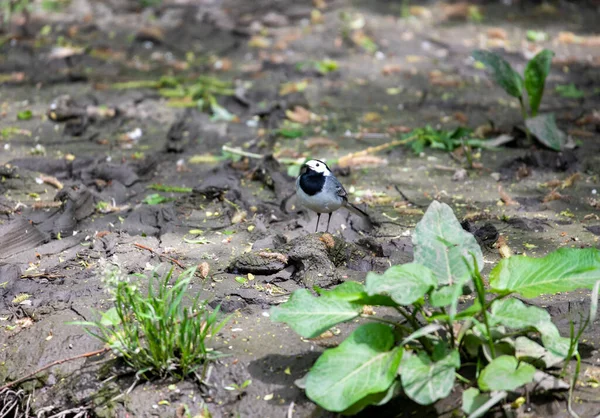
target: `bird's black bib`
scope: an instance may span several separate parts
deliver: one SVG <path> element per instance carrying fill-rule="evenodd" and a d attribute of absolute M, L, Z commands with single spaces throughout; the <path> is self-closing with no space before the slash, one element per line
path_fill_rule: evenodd
<path fill-rule="evenodd" d="M 300 180 L 300 186 L 303 191 L 308 195 L 313 196 L 322 190 L 326 179 L 323 174 L 312 171 L 301 175 Z"/>

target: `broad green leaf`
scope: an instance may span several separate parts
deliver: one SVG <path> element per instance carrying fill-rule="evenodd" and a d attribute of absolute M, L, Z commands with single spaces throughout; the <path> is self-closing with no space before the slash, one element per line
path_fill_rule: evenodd
<path fill-rule="evenodd" d="M 474 269 L 471 253 L 475 256 L 479 268 L 483 268 L 483 254 L 474 236 L 463 229 L 449 206 L 433 200 L 422 219 L 417 225 L 413 236 L 414 252 L 414 262 L 430 268 L 439 285 L 461 283 L 469 277 Z"/>
<path fill-rule="evenodd" d="M 391 328 L 383 324 L 371 323 L 360 326 L 342 343 L 337 347 L 325 351 L 310 370 L 306 383 L 306 394 L 313 401 L 327 410 L 337 412 L 344 411 L 369 395 L 378 394 L 387 390 L 393 383 L 404 351 L 399 347 L 394 347 L 394 336 Z"/>
<path fill-rule="evenodd" d="M 521 301 L 517 299 L 503 299 L 493 303 L 491 308 L 490 319 L 491 325 L 495 325 L 500 324 L 512 329 L 519 330 L 530 328 L 535 328 L 541 333 L 543 342 L 545 346 L 553 355 L 558 356 L 564 359 L 568 355 L 569 347 L 569 339 L 561 336 L 557 328 L 552 321 L 550 316 L 547 311 L 541 308 L 533 306 L 527 306 Z"/>
<path fill-rule="evenodd" d="M 406 264 L 393 266 L 388 269 L 381 275 L 370 271 L 367 275 L 365 288 L 368 295 L 388 295 L 397 303 L 401 305 L 409 305 L 421 298 L 431 289 L 436 285 L 436 281 L 430 269 L 422 265 L 415 263 L 410 263 Z"/>
<path fill-rule="evenodd" d="M 477 50 L 472 53 L 473 58 L 478 61 L 483 63 L 488 69 L 492 71 L 492 75 L 497 84 L 500 86 L 510 95 L 518 98 L 522 96 L 523 90 L 523 79 L 512 67 L 509 63 L 497 54 L 483 50 Z"/>
<path fill-rule="evenodd" d="M 472 406 L 485 396 L 487 400 L 476 408 L 475 408 L 469 413 L 468 418 L 479 418 L 485 416 L 488 411 L 498 403 L 507 397 L 508 393 L 505 391 L 495 391 L 497 392 L 492 392 L 489 396 L 485 395 L 477 395 L 473 400 L 468 398 L 474 395 L 474 391 L 467 395 L 467 402 L 470 402 Z M 463 395 L 463 401 L 466 399 Z M 478 389 L 476 393 L 479 393 Z"/>
<path fill-rule="evenodd" d="M 439 356 L 435 357 L 433 361 L 424 351 L 406 356 L 401 366 L 401 379 L 404 390 L 408 397 L 414 401 L 422 405 L 428 405 L 449 395 L 453 387 L 455 379 L 455 370 L 460 367 L 460 358 L 458 350 L 450 350 Z"/>
<path fill-rule="evenodd" d="M 403 346 L 412 341 L 433 333 L 439 330 L 445 328 L 440 324 L 432 323 L 427 325 L 420 328 L 402 340 L 400 345 Z"/>
<path fill-rule="evenodd" d="M 318 291 L 322 297 L 332 298 L 333 299 L 351 302 L 361 299 L 366 294 L 364 285 L 360 283 L 352 281 L 347 281 L 337 286 L 331 290 Z"/>
<path fill-rule="evenodd" d="M 118 314 L 116 307 L 109 308 L 106 312 L 102 313 L 100 321 L 101 325 L 106 326 L 115 326 L 120 324 L 121 323 L 121 319 Z"/>
<path fill-rule="evenodd" d="M 526 126 L 535 137 L 544 145 L 554 150 L 559 151 L 564 147 L 567 141 L 567 135 L 557 127 L 554 114 L 541 114 L 532 118 L 528 118 L 525 122 Z"/>
<path fill-rule="evenodd" d="M 29 120 L 32 118 L 33 114 L 31 110 L 22 110 L 24 111 L 19 111 L 17 114 L 17 119 L 20 120 Z"/>
<path fill-rule="evenodd" d="M 385 391 L 378 393 L 369 395 L 363 398 L 348 408 L 340 413 L 345 416 L 354 415 L 361 411 L 365 408 L 370 405 L 376 405 L 378 406 L 383 405 L 390 401 L 393 398 L 399 395 L 402 391 L 400 380 L 396 379 L 389 388 Z"/>
<path fill-rule="evenodd" d="M 496 358 L 483 369 L 478 379 L 479 388 L 483 391 L 490 391 L 501 390 L 512 391 L 532 381 L 536 370 L 532 365 L 523 362 L 519 363 L 517 359 L 512 356 L 504 355 Z"/>
<path fill-rule="evenodd" d="M 358 303 L 364 305 L 372 305 L 395 306 L 397 305 L 390 297 L 378 295 L 369 296 L 365 290 L 365 286 L 357 282 L 349 281 L 341 284 L 331 290 L 321 291 L 321 296 L 325 298 L 330 298 L 342 301 Z"/>
<path fill-rule="evenodd" d="M 544 369 L 552 367 L 562 362 L 564 358 L 563 356 L 557 356 L 534 341 L 524 336 L 516 337 L 515 344 L 515 355 L 519 360 L 526 361 L 535 365 L 540 362 Z"/>
<path fill-rule="evenodd" d="M 516 329 L 525 329 L 529 327 L 535 328 L 538 324 L 546 322 L 551 322 L 550 314 L 544 309 L 534 306 L 526 306 L 521 300 L 510 298 L 495 301 L 491 307 L 490 318 L 490 326 L 501 324 L 509 328 Z"/>
<path fill-rule="evenodd" d="M 525 78 L 525 87 L 528 93 L 530 107 L 532 116 L 536 116 L 543 96 L 546 79 L 550 71 L 552 59 L 554 54 L 551 50 L 544 49 L 528 62 L 524 72 Z"/>
<path fill-rule="evenodd" d="M 514 256 L 500 261 L 490 273 L 490 286 L 492 291 L 498 293 L 508 293 L 515 292 L 527 298 L 532 298 L 545 294 L 551 294 L 570 291 L 577 289 L 592 289 L 596 281 L 600 279 L 600 250 L 593 248 L 580 249 L 568 248 L 561 248 L 542 258 L 532 258 L 524 256 Z"/>
<path fill-rule="evenodd" d="M 300 289 L 295 291 L 287 302 L 271 309 L 271 319 L 276 322 L 284 322 L 289 325 L 292 329 L 305 338 L 314 338 L 338 323 L 350 320 L 358 316 L 362 310 L 361 304 L 335 300 L 330 298 L 316 297 L 312 296 L 308 290 L 304 289 Z"/>
<path fill-rule="evenodd" d="M 471 387 L 463 392 L 462 397 L 462 409 L 465 414 L 470 415 L 478 409 L 487 402 L 491 397 L 487 394 L 481 394 L 477 388 Z"/>

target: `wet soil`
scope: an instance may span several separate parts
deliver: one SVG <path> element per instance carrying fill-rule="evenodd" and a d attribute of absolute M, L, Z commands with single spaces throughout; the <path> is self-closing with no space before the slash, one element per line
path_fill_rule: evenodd
<path fill-rule="evenodd" d="M 0 44 L 0 383 L 11 381 L 54 361 L 103 348 L 70 321 L 92 319 L 96 311 L 111 307 L 100 276 L 107 259 L 129 273 L 146 272 L 169 257 L 189 267 L 207 262 L 210 270 L 207 279 L 195 278 L 188 294 L 201 293 L 235 317 L 217 339 L 216 348 L 231 356 L 212 364 L 207 383 L 160 381 L 134 383 L 133 376 L 108 355 L 62 363 L 21 385 L 23 399 L 30 395 L 32 409 L 72 416 L 183 416 L 183 404 L 194 417 L 206 407 L 214 417 L 332 416 L 311 403 L 293 383 L 304 375 L 321 351 L 340 342 L 352 327 L 344 324 L 333 338 L 304 340 L 282 324 L 270 323 L 268 309 L 284 301 L 296 289 L 315 286 L 327 287 L 412 260 L 411 231 L 432 199 L 448 202 L 483 246 L 487 271 L 501 258 L 494 244 L 501 236 L 515 254 L 543 255 L 560 247 L 599 247 L 600 228 L 600 91 L 600 46 L 593 36 L 598 16 L 597 3 L 478 2 L 484 20 L 479 24 L 435 1 L 407 11 L 401 1 L 324 1 L 319 13 L 310 1 L 164 1 L 160 7 L 140 10 L 137 2 L 77 0 L 61 12 L 33 12 L 27 36 L 15 22 Z M 282 161 L 310 156 L 330 160 L 393 140 L 396 134 L 427 125 L 446 130 L 461 125 L 487 130 L 490 137 L 508 134 L 516 138 L 504 147 L 476 152 L 477 169 L 464 170 L 464 157 L 430 149 L 416 156 L 409 148 L 392 148 L 368 167 L 361 162 L 335 172 L 351 194 L 375 219 L 373 228 L 341 209 L 331 218 L 331 237 L 315 232 L 316 216 L 295 207 L 293 181 Z M 559 153 L 525 142 L 518 105 L 491 83 L 469 58 L 471 50 L 482 47 L 498 48 L 520 71 L 537 47 L 548 47 L 556 53 L 541 111 L 554 111 L 559 125 L 577 144 L 576 148 Z M 237 96 L 217 98 L 238 120 L 231 122 L 215 121 L 197 110 L 172 107 L 154 88 L 114 89 L 113 83 L 176 75 L 191 81 L 201 74 L 235 82 Z M 597 324 L 586 331 L 581 346 L 583 365 L 574 408 L 583 418 L 600 414 L 600 395 L 589 376 L 598 376 L 600 335 Z M 564 336 L 589 308 L 589 291 L 540 298 L 532 303 L 549 309 Z M 362 414 L 385 416 L 452 416 L 459 413 L 460 392 L 428 408 L 403 400 Z M 520 416 L 567 416 L 564 394 L 533 398 L 515 412 Z M 297 105 L 318 115 L 299 138 L 287 139 L 274 131 Z M 370 53 L 343 36 L 349 26 L 340 17 L 343 13 L 364 19 L 364 32 L 378 47 Z M 161 192 L 169 201 L 152 205 L 144 202 L 153 184 L 190 188 L 185 193 Z M 223 145 L 264 157 L 218 160 Z M 334 58 L 340 68 L 326 75 L 312 69 L 314 61 Z M 584 92 L 583 98 L 564 98 L 555 87 L 572 83 Z M 537 44 L 525 41 L 527 30 L 545 31 L 549 39 Z M 301 83 L 300 91 L 280 95 L 284 83 Z M 252 379 L 243 394 L 223 389 Z M 20 121 L 18 113 L 31 109 L 33 118 Z M 253 278 L 242 285 L 235 277 Z M 575 41 L 563 32 L 581 35 Z"/>

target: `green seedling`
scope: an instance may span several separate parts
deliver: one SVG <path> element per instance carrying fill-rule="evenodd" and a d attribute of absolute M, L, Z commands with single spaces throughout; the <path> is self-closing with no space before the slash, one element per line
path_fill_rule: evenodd
<path fill-rule="evenodd" d="M 523 76 L 517 72 L 513 68 L 504 58 L 492 52 L 483 50 L 477 50 L 472 53 L 473 58 L 484 65 L 490 72 L 494 81 L 510 95 L 518 99 L 527 137 L 531 143 L 531 133 L 544 145 L 556 151 L 562 150 L 567 142 L 567 136 L 558 128 L 553 114 L 538 114 L 545 87 L 546 79 L 550 71 L 552 58 L 555 54 L 549 50 L 545 49 L 540 52 L 527 63 Z M 526 105 L 526 92 L 529 103 L 529 109 Z"/>
<path fill-rule="evenodd" d="M 161 192 L 183 193 L 190 193 L 192 192 L 192 188 L 186 187 L 170 186 L 159 184 L 152 184 L 148 186 L 148 190 L 149 189 Z"/>
<path fill-rule="evenodd" d="M 561 96 L 565 98 L 578 99 L 585 97 L 585 93 L 577 88 L 574 83 L 566 85 L 560 85 L 556 86 L 555 91 Z"/>
<path fill-rule="evenodd" d="M 213 77 L 205 76 L 200 76 L 193 82 L 186 82 L 175 77 L 169 76 L 164 76 L 157 80 L 142 80 L 116 83 L 111 86 L 115 89 L 127 89 L 150 88 L 157 89 L 160 95 L 169 99 L 168 104 L 173 107 L 181 107 L 196 108 L 201 111 L 211 113 L 213 121 L 230 121 L 237 118 L 218 103 L 217 97 L 222 96 L 232 96 L 235 92 L 231 82 L 222 81 Z"/>
<path fill-rule="evenodd" d="M 578 356 L 577 343 L 589 321 L 584 322 L 570 337 L 562 337 L 545 309 L 528 305 L 521 300 L 579 289 L 594 289 L 592 297 L 597 299 L 600 276 L 600 249 L 562 248 L 542 258 L 515 256 L 500 261 L 491 271 L 487 279 L 490 288 L 486 290 L 482 276 L 483 254 L 474 236 L 463 229 L 449 206 L 433 201 L 413 233 L 414 262 L 393 266 L 382 274 L 368 273 L 364 284 L 348 281 L 330 290 L 319 290 L 317 297 L 305 289 L 295 291 L 287 302 L 271 309 L 271 320 L 285 323 L 304 338 L 314 338 L 342 322 L 363 322 L 338 347 L 325 350 L 301 382 L 311 400 L 327 410 L 347 414 L 355 414 L 369 405 L 381 405 L 401 394 L 422 405 L 429 405 L 450 395 L 459 380 L 465 387 L 462 410 L 469 416 L 482 416 L 513 391 L 522 391 L 523 386 L 543 377 L 552 381 L 555 388 L 566 390 L 571 385 L 545 372 Z M 458 311 L 459 301 L 464 294 L 472 291 L 475 297 L 470 307 Z M 398 315 L 364 314 L 366 305 L 377 306 L 370 312 L 393 311 Z M 593 303 L 589 318 L 595 314 L 597 304 Z"/>
<path fill-rule="evenodd" d="M 100 318 L 94 321 L 76 322 L 71 324 L 84 326 L 87 332 L 109 346 L 115 355 L 121 358 L 141 376 L 149 378 L 153 376 L 183 378 L 193 373 L 203 376 L 208 362 L 224 355 L 207 346 L 230 318 L 219 319 L 220 315 L 219 307 L 212 311 L 208 308 L 207 301 L 200 298 L 200 293 L 190 299 L 186 297 L 196 268 L 188 269 L 174 278 L 172 269 L 161 276 L 155 270 L 147 276 L 141 275 L 124 276 L 117 267 L 107 270 L 104 280 L 114 299 L 114 307 L 101 314 Z M 140 286 L 148 284 L 147 292 L 141 292 Z M 198 373 L 201 367 L 203 373 Z"/>
<path fill-rule="evenodd" d="M 237 397 L 240 398 L 245 394 L 246 390 L 245 390 L 252 382 L 253 381 L 249 379 L 247 380 L 246 380 L 240 385 L 233 383 L 228 386 L 225 386 L 224 389 L 230 391 L 236 391 L 237 393 Z"/>

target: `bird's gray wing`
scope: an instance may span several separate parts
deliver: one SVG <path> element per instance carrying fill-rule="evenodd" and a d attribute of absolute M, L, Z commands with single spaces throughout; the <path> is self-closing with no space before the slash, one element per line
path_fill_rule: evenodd
<path fill-rule="evenodd" d="M 336 177 L 332 176 L 330 177 L 332 186 L 334 187 L 336 192 L 338 196 L 342 197 L 345 200 L 347 200 L 347 196 L 348 194 L 344 187 L 343 186 Z"/>

